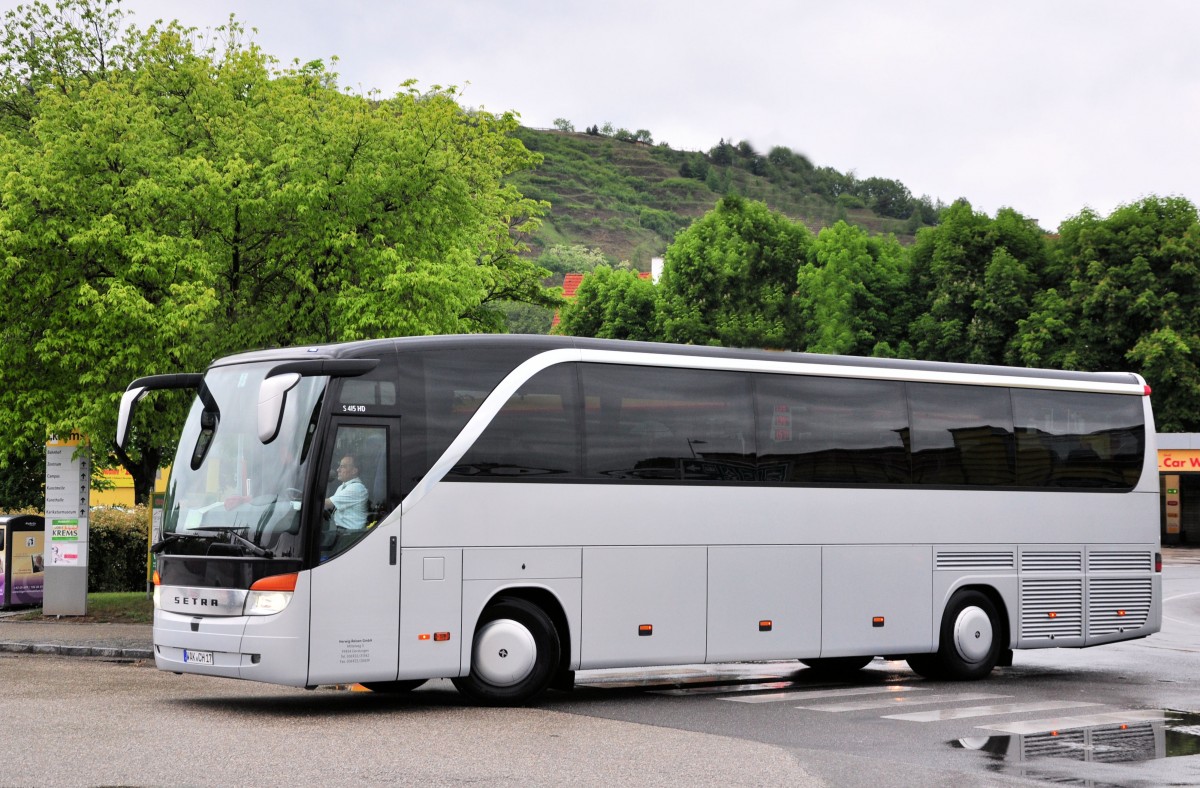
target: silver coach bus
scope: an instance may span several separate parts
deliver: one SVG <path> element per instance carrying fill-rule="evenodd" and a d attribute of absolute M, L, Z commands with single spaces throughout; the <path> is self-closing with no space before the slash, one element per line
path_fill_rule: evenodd
<path fill-rule="evenodd" d="M 552 686 L 569 686 L 576 669 L 789 659 L 823 670 L 856 671 L 877 656 L 905 659 L 922 676 L 979 679 L 1023 648 L 1089 646 L 1150 635 L 1162 624 L 1157 480 L 1149 387 L 1134 374 L 1066 372 L 552 337 L 475 336 L 390 339 L 247 353 L 217 360 L 205 373 L 146 377 L 132 382 L 122 401 L 117 441 L 125 442 L 136 401 L 155 388 L 197 389 L 169 482 L 155 593 L 154 654 L 159 669 L 303 686 L 357 682 L 380 691 L 405 691 L 430 678 L 447 678 L 478 703 L 521 703 Z"/>

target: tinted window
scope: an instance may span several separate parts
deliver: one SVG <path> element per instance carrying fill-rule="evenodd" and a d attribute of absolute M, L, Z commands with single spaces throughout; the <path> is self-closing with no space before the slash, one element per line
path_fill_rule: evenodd
<path fill-rule="evenodd" d="M 904 384 L 895 382 L 760 374 L 756 381 L 756 405 L 759 428 L 760 470 L 766 480 L 807 483 L 905 483 L 909 481 L 909 463 L 906 444 L 908 429 Z"/>
<path fill-rule="evenodd" d="M 1027 486 L 1120 488 L 1129 489 L 1136 485 L 1142 470 L 1145 445 L 1143 406 L 1140 398 L 1126 395 L 1014 390 L 1012 395 L 1019 454 L 1019 484 Z"/>
<path fill-rule="evenodd" d="M 1015 450 L 1010 392 L 1005 388 L 935 384 L 908 384 L 912 427 L 912 466 L 914 483 L 936 485 L 1000 486 L 1015 484 Z"/>
<path fill-rule="evenodd" d="M 534 352 L 526 348 L 488 348 L 471 350 L 460 348 L 443 350 L 406 352 L 399 354 L 397 400 L 401 416 L 402 442 L 401 493 L 406 496 L 448 447 L 485 398 L 502 379 Z"/>
<path fill-rule="evenodd" d="M 377 380 L 369 378 L 348 378 L 341 381 L 339 404 L 370 407 L 375 406 L 393 406 L 396 402 L 396 386 L 394 380 Z M 353 412 L 342 408 L 339 412 Z M 389 369 L 393 376 L 394 372 Z"/>
<path fill-rule="evenodd" d="M 577 421 L 576 370 L 574 365 L 557 365 L 537 374 L 511 397 L 448 477 L 494 480 L 498 478 L 525 477 L 579 477 L 581 445 L 578 436 Z"/>
<path fill-rule="evenodd" d="M 754 428 L 749 376 L 726 372 L 596 364 L 581 365 L 586 415 L 586 475 L 601 479 L 686 480 L 718 482 L 754 481 L 755 477 Z"/>

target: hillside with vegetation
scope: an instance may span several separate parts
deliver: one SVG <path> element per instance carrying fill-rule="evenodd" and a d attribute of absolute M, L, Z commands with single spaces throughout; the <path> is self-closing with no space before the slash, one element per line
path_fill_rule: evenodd
<path fill-rule="evenodd" d="M 893 233 L 908 243 L 918 228 L 936 223 L 939 209 L 929 197 L 914 198 L 902 182 L 878 177 L 860 179 L 854 174 L 816 166 L 803 155 L 781 146 L 760 154 L 749 142 L 730 143 L 722 140 L 707 152 L 677 151 L 664 144 L 654 144 L 650 132 L 594 127 L 577 133 L 569 122 L 559 120 L 557 130 L 520 129 L 515 133 L 528 149 L 543 156 L 537 168 L 514 175 L 511 180 L 524 196 L 547 202 L 550 206 L 532 243 L 535 255 L 557 246 L 580 246 L 601 251 L 612 263 L 627 261 L 640 270 L 648 270 L 650 257 L 661 256 L 676 233 L 715 207 L 722 196 L 732 192 L 762 203 L 815 231 L 842 220 L 873 233 Z"/>

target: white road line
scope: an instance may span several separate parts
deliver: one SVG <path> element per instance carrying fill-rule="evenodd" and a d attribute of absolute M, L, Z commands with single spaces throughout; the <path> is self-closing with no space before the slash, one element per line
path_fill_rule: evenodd
<path fill-rule="evenodd" d="M 936 703 L 949 703 L 963 701 L 975 701 L 1012 697 L 1008 695 L 985 693 L 963 693 L 961 694 L 940 694 L 909 696 L 902 696 L 872 700 L 797 706 L 796 709 L 814 710 L 836 713 L 893 707 L 899 706 L 926 705 Z"/>
<path fill-rule="evenodd" d="M 982 729 L 1022 735 L 1130 722 L 1157 721 L 1166 719 L 1163 710 L 1126 710 L 1085 716 L 1062 717 L 1009 723 L 1011 724 L 976 726 Z"/>
<path fill-rule="evenodd" d="M 909 692 L 926 691 L 927 688 L 897 685 L 874 687 L 862 687 L 834 690 L 782 692 L 745 697 L 721 698 L 720 700 L 745 703 L 762 703 L 803 701 L 820 698 L 838 697 Z"/>
<path fill-rule="evenodd" d="M 1035 711 L 1047 711 L 1057 709 L 1091 706 L 1099 706 L 1103 704 L 1089 702 L 1045 701 L 1040 702 L 1007 704 L 939 710 L 892 715 L 884 715 L 883 719 L 892 719 L 921 722 L 927 722 L 960 719 L 992 715 L 1021 713 Z"/>
<path fill-rule="evenodd" d="M 736 685 L 710 686 L 690 688 L 679 688 L 664 690 L 652 690 L 647 694 L 655 694 L 673 696 L 705 695 L 759 691 L 769 689 L 781 689 L 795 685 L 795 681 L 778 681 L 780 682 L 759 683 Z"/>

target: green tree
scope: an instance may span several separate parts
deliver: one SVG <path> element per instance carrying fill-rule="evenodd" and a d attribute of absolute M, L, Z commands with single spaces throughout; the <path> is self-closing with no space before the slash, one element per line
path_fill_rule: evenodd
<path fill-rule="evenodd" d="M 1036 293 L 1053 280 L 1048 263 L 1045 234 L 1036 223 L 1009 208 L 1001 209 L 994 219 L 973 210 L 967 201 L 958 201 L 944 212 L 940 226 L 921 229 L 911 250 L 910 297 L 918 313 L 909 332 L 918 357 L 939 360 L 997 364 L 1016 362 L 1018 353 L 1013 346 L 1018 320 L 1029 312 Z"/>
<path fill-rule="evenodd" d="M 884 178 L 873 177 L 857 182 L 857 192 L 876 213 L 882 216 L 900 219 L 908 218 L 913 213 L 914 201 L 908 188 L 898 181 Z"/>
<path fill-rule="evenodd" d="M 536 259 L 537 265 L 553 274 L 580 273 L 586 273 L 591 271 L 599 265 L 610 263 L 609 259 L 600 249 L 580 244 L 556 244 L 545 249 Z"/>
<path fill-rule="evenodd" d="M 655 322 L 657 291 L 651 280 L 641 278 L 636 270 L 620 267 L 616 269 L 602 264 L 581 281 L 574 297 L 560 312 L 560 323 L 556 330 L 558 334 L 577 336 L 648 341 L 656 341 Z"/>
<path fill-rule="evenodd" d="M 806 227 L 770 210 L 765 204 L 730 195 L 721 199 L 713 210 L 679 233 L 666 251 L 660 290 L 658 333 L 664 341 L 746 347 L 790 348 L 796 344 L 799 327 L 799 312 L 793 299 L 799 268 L 804 261 L 813 239 Z"/>
<path fill-rule="evenodd" d="M 203 369 L 213 357 L 241 349 L 395 335 L 493 330 L 504 326 L 502 300 L 556 304 L 540 283 L 547 272 L 519 253 L 543 206 L 523 198 L 505 179 L 537 161 L 514 136 L 516 117 L 464 111 L 451 88 L 422 92 L 410 83 L 393 98 L 347 96 L 320 61 L 273 72 L 270 59 L 233 23 L 219 31 L 220 47 L 203 48 L 200 36 L 173 23 L 125 33 L 121 60 L 97 59 L 71 68 L 29 55 L 12 56 L 0 80 L 12 99 L 30 63 L 51 71 L 36 78 L 30 122 L 10 111 L 0 143 L 0 260 L 0 298 L 23 307 L 19 318 L 0 327 L 5 352 L 0 359 L 0 466 L 41 446 L 46 430 L 80 429 L 102 447 L 114 432 L 116 402 L 129 379 L 149 373 Z M 129 454 L 118 454 L 143 499 L 172 446 L 164 445 L 179 415 L 169 396 L 157 396 L 143 409 Z M 41 4 L 6 14 L 5 41 L 20 41 L 29 18 L 52 12 Z M 83 8 L 117 30 L 117 4 L 67 0 L 60 7 Z M 37 47 L 58 53 L 53 42 L 37 41 Z"/>
<path fill-rule="evenodd" d="M 516 302 L 505 302 L 497 306 L 504 312 L 508 333 L 519 334 L 536 334 L 545 335 L 550 333 L 554 311 L 546 306 Z"/>
<path fill-rule="evenodd" d="M 911 352 L 904 341 L 909 316 L 905 297 L 907 257 L 894 237 L 869 236 L 865 230 L 840 221 L 819 233 L 808 251 L 808 262 L 800 268 L 797 281 L 797 303 L 801 316 L 803 349 L 814 352 L 859 355 L 904 356 Z"/>
<path fill-rule="evenodd" d="M 1028 364 L 1087 370 L 1133 370 L 1142 373 L 1154 389 L 1157 419 L 1160 430 L 1200 430 L 1200 371 L 1196 361 L 1200 346 L 1200 230 L 1196 207 L 1184 198 L 1150 197 L 1119 208 L 1104 219 L 1088 209 L 1060 225 L 1060 239 L 1053 249 L 1054 263 L 1065 278 L 1060 286 L 1039 296 L 1029 317 L 1021 323 L 1017 344 L 1022 361 Z"/>

